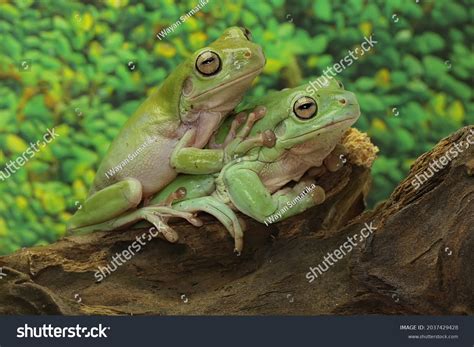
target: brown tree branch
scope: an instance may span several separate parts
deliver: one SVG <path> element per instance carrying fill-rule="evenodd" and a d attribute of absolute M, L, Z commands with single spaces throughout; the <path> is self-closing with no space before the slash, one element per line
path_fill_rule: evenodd
<path fill-rule="evenodd" d="M 474 145 L 465 150 L 416 190 L 411 182 L 428 168 L 430 163 L 447 152 L 454 144 L 464 141 L 474 127 L 466 127 L 443 140 L 431 151 L 421 156 L 414 164 L 407 178 L 398 186 L 389 199 L 374 210 L 364 213 L 364 199 L 370 183 L 370 169 L 348 163 L 338 172 L 324 174 L 319 181 L 330 196 L 325 203 L 291 219 L 267 226 L 246 218 L 245 248 L 240 258 L 233 253 L 233 241 L 223 227 L 214 219 L 205 217 L 205 225 L 199 229 L 185 223 L 174 224 L 181 236 L 178 244 L 170 244 L 160 239 L 154 239 L 146 243 L 138 253 L 98 284 L 94 276 L 98 266 L 106 266 L 115 254 L 126 249 L 147 230 L 104 232 L 65 238 L 52 245 L 27 249 L 0 258 L 0 264 L 7 276 L 0 280 L 0 314 L 161 314 L 165 315 L 188 314 L 308 314 L 474 314 L 474 226 L 474 196 L 473 173 Z M 310 284 L 305 276 L 310 268 L 322 264 L 328 253 L 340 248 L 348 241 L 347 237 L 360 233 L 365 223 L 376 226 L 375 232 L 336 262 Z M 366 145 L 349 146 L 349 158 L 354 164 Z"/>

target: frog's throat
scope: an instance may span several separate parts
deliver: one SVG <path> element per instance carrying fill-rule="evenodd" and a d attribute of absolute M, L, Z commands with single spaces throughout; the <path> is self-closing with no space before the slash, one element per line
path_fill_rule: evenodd
<path fill-rule="evenodd" d="M 238 83 L 239 82 L 252 76 L 253 75 L 255 76 L 259 74 L 263 69 L 263 67 L 260 67 L 247 73 L 235 79 L 228 82 L 223 83 L 216 86 L 215 87 L 204 92 L 196 95 L 188 99 L 188 101 L 192 102 L 193 101 L 199 97 L 201 97 L 213 92 L 214 91 L 220 89 L 224 87 L 228 87 Z"/>

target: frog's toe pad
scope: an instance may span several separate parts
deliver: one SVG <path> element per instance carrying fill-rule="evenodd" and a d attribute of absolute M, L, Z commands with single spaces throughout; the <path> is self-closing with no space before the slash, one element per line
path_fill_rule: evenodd
<path fill-rule="evenodd" d="M 267 112 L 267 111 L 266 107 L 262 105 L 263 106 L 257 106 L 254 110 L 253 112 L 255 113 L 258 119 L 264 118 L 263 117 Z"/>
<path fill-rule="evenodd" d="M 271 130 L 266 130 L 261 134 L 262 138 L 263 146 L 269 148 L 271 148 L 275 146 L 276 142 L 276 137 L 275 133 Z"/>
<path fill-rule="evenodd" d="M 344 164 L 344 158 L 343 154 L 339 154 L 341 155 L 331 155 L 327 157 L 324 161 L 324 164 L 327 169 L 331 172 L 335 172 L 339 170 Z"/>
<path fill-rule="evenodd" d="M 177 232 L 173 229 L 167 225 L 165 225 L 162 223 L 159 230 L 167 241 L 171 243 L 175 243 L 179 240 L 179 236 Z"/>
<path fill-rule="evenodd" d="M 322 204 L 325 200 L 326 198 L 326 194 L 323 188 L 319 186 L 316 186 L 311 193 L 312 198 L 316 205 Z"/>
<path fill-rule="evenodd" d="M 194 215 L 187 220 L 193 225 L 197 227 L 201 227 L 203 224 L 202 220 L 196 217 L 196 215 L 192 214 Z"/>

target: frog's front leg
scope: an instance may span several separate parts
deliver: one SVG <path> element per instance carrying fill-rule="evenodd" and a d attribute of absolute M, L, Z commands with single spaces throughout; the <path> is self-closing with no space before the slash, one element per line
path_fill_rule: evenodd
<path fill-rule="evenodd" d="M 344 165 L 347 160 L 346 156 L 347 154 L 347 149 L 341 144 L 337 144 L 333 151 L 324 159 L 324 166 L 331 172 L 335 172 L 339 170 Z"/>
<path fill-rule="evenodd" d="M 261 133 L 245 139 L 231 148 L 232 145 L 229 145 L 226 149 L 227 157 L 243 156 L 243 155 L 253 148 L 258 147 L 265 147 L 270 148 L 274 146 L 276 142 L 276 138 L 275 133 L 271 130 L 266 130 Z"/>
<path fill-rule="evenodd" d="M 258 106 L 251 112 L 250 112 L 243 126 L 238 132 L 235 137 L 236 138 L 242 140 L 246 138 L 252 129 L 255 123 L 259 120 L 263 118 L 267 112 L 266 108 L 263 106 Z M 230 143 L 233 139 L 226 139 L 227 141 L 226 145 Z"/>
<path fill-rule="evenodd" d="M 261 108 L 260 113 L 252 113 L 248 118 L 245 125 L 239 132 L 233 141 L 232 141 L 225 147 L 224 151 L 225 157 L 224 161 L 227 163 L 234 159 L 243 156 L 252 149 L 258 147 L 265 147 L 270 148 L 274 146 L 276 142 L 276 135 L 272 130 L 268 129 L 249 137 L 247 137 L 256 120 L 260 119 L 266 112 L 265 108 Z"/>
<path fill-rule="evenodd" d="M 254 110 L 247 115 L 245 111 L 238 113 L 232 120 L 230 128 L 222 144 L 215 143 L 215 133 L 208 144 L 208 148 L 215 148 L 222 149 L 226 147 L 233 142 L 240 142 L 244 140 L 248 135 L 256 122 L 264 117 L 267 112 L 266 108 L 263 106 L 257 106 Z"/>
<path fill-rule="evenodd" d="M 223 150 L 217 149 L 203 149 L 192 147 L 188 147 L 196 135 L 196 129 L 191 129 L 185 133 L 176 146 L 171 155 L 170 162 L 171 166 L 179 173 L 194 174 L 208 174 L 218 172 L 220 171 L 224 164 L 224 154 Z"/>
<path fill-rule="evenodd" d="M 238 128 L 240 128 L 247 118 L 246 112 L 240 112 L 233 118 L 230 127 L 229 131 L 227 133 L 226 137 L 222 143 L 216 143 L 216 137 L 218 130 L 212 135 L 211 139 L 208 144 L 208 147 L 212 149 L 222 149 L 226 147 L 230 142 L 236 138 Z"/>
<path fill-rule="evenodd" d="M 265 115 L 266 111 L 265 107 L 257 107 L 247 118 L 243 127 L 238 132 L 236 136 L 224 149 L 203 149 L 191 147 L 187 147 L 195 135 L 195 130 L 189 130 L 178 143 L 172 153 L 170 160 L 171 165 L 177 172 L 189 174 L 207 174 L 219 172 L 225 164 L 237 155 L 243 155 L 252 148 L 264 146 L 271 147 L 275 144 L 276 138 L 272 130 L 268 130 L 246 139 L 255 122 L 260 119 Z"/>
<path fill-rule="evenodd" d="M 322 165 L 320 166 L 311 167 L 305 174 L 305 177 L 318 178 L 322 176 L 328 172 L 335 172 L 342 168 L 347 161 L 347 149 L 342 145 L 338 143 L 334 149 L 324 160 Z"/>
<path fill-rule="evenodd" d="M 267 224 L 277 220 L 282 220 L 302 212 L 309 208 L 322 203 L 325 199 L 325 194 L 324 190 L 312 181 L 307 180 L 300 182 L 293 188 L 286 188 L 271 194 L 264 185 L 255 171 L 249 168 L 243 167 L 232 167 L 227 170 L 224 179 L 231 201 L 237 209 L 260 222 Z"/>
<path fill-rule="evenodd" d="M 171 183 L 156 195 L 151 202 L 152 205 L 166 203 L 171 195 L 180 190 L 185 190 L 187 195 L 179 197 L 172 206 L 172 208 L 183 213 L 195 213 L 201 211 L 211 214 L 221 222 L 235 239 L 235 251 L 240 252 L 243 246 L 243 231 L 236 215 L 228 206 L 215 198 L 209 195 L 216 190 L 215 180 L 212 175 L 180 175 Z"/>

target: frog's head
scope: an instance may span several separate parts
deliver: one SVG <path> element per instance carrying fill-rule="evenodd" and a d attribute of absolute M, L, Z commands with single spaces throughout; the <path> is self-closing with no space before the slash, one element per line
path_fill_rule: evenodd
<path fill-rule="evenodd" d="M 288 89 L 278 92 L 272 97 L 273 101 L 268 108 L 268 115 L 274 114 L 281 119 L 269 120 L 274 122 L 274 129 L 279 143 L 282 147 L 288 149 L 312 140 L 330 141 L 336 143 L 350 126 L 355 123 L 360 114 L 359 104 L 354 94 L 344 89 L 341 83 L 332 78 L 325 87 L 316 89 L 309 83 L 293 89 Z M 258 124 L 263 128 L 272 128 L 270 124 Z"/>
<path fill-rule="evenodd" d="M 230 27 L 219 38 L 208 46 L 198 50 L 193 54 L 179 67 L 177 72 L 172 78 L 168 78 L 167 81 L 171 79 L 175 90 L 174 94 L 179 94 L 177 106 L 183 122 L 190 121 L 200 113 L 208 111 L 217 113 L 222 115 L 227 113 L 238 104 L 256 76 L 261 72 L 265 64 L 265 58 L 261 47 L 253 42 L 250 31 L 246 28 Z"/>

